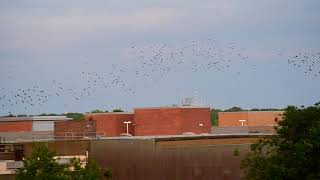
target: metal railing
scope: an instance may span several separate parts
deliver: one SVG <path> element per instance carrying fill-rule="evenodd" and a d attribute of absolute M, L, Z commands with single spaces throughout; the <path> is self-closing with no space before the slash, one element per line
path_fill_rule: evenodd
<path fill-rule="evenodd" d="M 105 137 L 105 132 L 60 132 L 47 131 L 43 132 L 1 132 L 0 135 L 0 144 L 3 143 L 19 142 L 30 141 L 49 140 L 70 139 L 92 139 L 96 138 Z"/>

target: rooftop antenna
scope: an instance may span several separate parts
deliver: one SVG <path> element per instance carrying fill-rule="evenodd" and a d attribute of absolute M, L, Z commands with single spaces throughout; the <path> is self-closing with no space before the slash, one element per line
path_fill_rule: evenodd
<path fill-rule="evenodd" d="M 194 91 L 194 100 L 193 105 L 196 106 L 202 106 L 202 104 L 203 106 L 202 101 L 199 97 L 199 92 L 197 87 Z"/>
<path fill-rule="evenodd" d="M 193 105 L 198 106 L 200 105 L 198 92 L 197 87 L 194 92 L 194 100 Z"/>

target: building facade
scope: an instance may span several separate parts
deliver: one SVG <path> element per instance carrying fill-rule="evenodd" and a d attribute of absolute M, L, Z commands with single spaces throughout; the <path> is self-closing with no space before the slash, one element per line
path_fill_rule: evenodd
<path fill-rule="evenodd" d="M 96 132 L 102 134 L 106 136 L 119 136 L 122 134 L 129 134 L 134 135 L 134 127 L 133 129 L 134 123 L 134 114 L 130 112 L 113 112 L 111 113 L 89 113 L 85 114 L 85 119 L 88 121 L 94 121 L 96 124 Z M 124 122 L 128 122 L 128 133 L 127 130 L 127 124 Z"/>
<path fill-rule="evenodd" d="M 196 107 L 189 106 L 187 107 L 170 107 L 148 108 L 138 108 L 134 109 L 134 120 L 135 124 L 134 127 L 134 131 L 136 136 L 141 136 L 164 135 L 179 135 L 189 133 L 199 134 L 204 133 L 210 133 L 211 129 L 210 108 Z"/>
<path fill-rule="evenodd" d="M 218 126 L 221 127 L 229 127 L 248 126 L 277 126 L 279 121 L 281 121 L 283 117 L 283 111 L 243 111 L 239 112 L 219 112 L 218 115 Z"/>
<path fill-rule="evenodd" d="M 87 137 L 108 137 L 119 136 L 123 134 L 127 134 L 134 135 L 134 127 L 133 129 L 134 121 L 134 117 L 133 113 L 125 112 L 114 112 L 110 113 L 85 113 L 85 121 L 77 121 L 73 120 L 61 122 L 55 122 L 55 137 L 58 139 L 77 139 Z M 128 125 L 128 133 L 127 130 L 127 124 L 124 122 L 131 122 Z"/>
<path fill-rule="evenodd" d="M 30 117 L 1 117 L 0 120 L 0 139 L 4 141 L 30 140 L 37 139 L 53 139 L 54 137 L 54 123 L 57 122 L 61 122 L 70 120 L 72 119 L 65 117 L 67 116 L 34 116 Z"/>

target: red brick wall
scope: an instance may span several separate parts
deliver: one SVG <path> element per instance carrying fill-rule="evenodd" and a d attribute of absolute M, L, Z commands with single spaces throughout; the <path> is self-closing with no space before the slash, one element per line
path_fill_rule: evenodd
<path fill-rule="evenodd" d="M 182 133 L 185 132 L 193 132 L 197 134 L 204 133 L 211 133 L 211 123 L 210 112 L 210 108 L 185 108 L 183 109 L 182 110 L 183 119 L 182 122 Z M 204 126 L 199 126 L 199 124 L 201 124 Z"/>
<path fill-rule="evenodd" d="M 241 126 L 241 122 L 238 121 L 240 120 L 248 120 L 248 113 L 246 112 L 218 112 L 218 126 Z M 245 124 L 243 125 L 247 125 L 247 121 L 243 123 Z"/>
<path fill-rule="evenodd" d="M 130 113 L 93 113 L 91 114 L 86 114 L 86 119 L 89 119 L 96 122 L 96 129 L 97 133 L 102 133 L 106 135 L 104 136 L 118 136 L 123 133 L 126 133 L 126 124 L 124 124 L 124 121 L 130 121 L 133 123 L 129 124 L 129 134 L 135 135 L 134 134 L 134 127 L 133 129 L 134 123 L 134 115 Z"/>
<path fill-rule="evenodd" d="M 211 128 L 210 117 L 210 108 L 153 108 L 155 109 L 149 108 L 143 109 L 134 109 L 135 129 L 135 135 L 139 136 L 150 135 L 180 135 L 185 132 L 204 133 L 210 133 L 209 125 Z M 200 122 L 204 124 L 203 128 L 198 126 L 198 125 Z"/>
<path fill-rule="evenodd" d="M 246 126 L 276 126 L 278 121 L 282 120 L 282 116 L 283 112 L 281 111 L 254 111 L 250 112 L 244 111 L 246 112 L 219 112 L 218 115 L 218 125 L 223 127 L 224 126 L 241 126 L 241 122 L 238 121 L 241 120 L 248 120 L 244 122 L 245 127 Z"/>
<path fill-rule="evenodd" d="M 277 124 L 276 120 L 282 120 L 282 112 L 259 112 L 257 113 L 249 113 L 248 116 L 249 117 L 248 126 L 276 126 L 278 123 Z"/>
<path fill-rule="evenodd" d="M 79 121 L 72 120 L 68 121 L 56 122 L 54 124 L 54 134 L 56 139 L 70 138 L 81 138 L 85 136 L 96 136 L 95 129 L 96 131 L 96 125 L 94 121 Z"/>
<path fill-rule="evenodd" d="M 25 131 L 29 132 L 32 131 L 32 121 L 20 121 L 16 122 L 0 122 L 0 132 L 27 132 Z"/>
<path fill-rule="evenodd" d="M 134 111 L 135 127 L 135 136 L 154 135 L 172 135 L 181 134 L 181 122 L 182 120 L 181 109 L 175 108 L 159 108 L 155 109 L 135 109 Z"/>

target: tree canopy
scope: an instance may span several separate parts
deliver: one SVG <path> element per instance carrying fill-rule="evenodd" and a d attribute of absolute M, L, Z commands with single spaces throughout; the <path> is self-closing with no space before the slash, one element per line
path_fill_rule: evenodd
<path fill-rule="evenodd" d="M 218 126 L 218 112 L 222 112 L 222 110 L 218 109 L 211 109 L 211 113 L 210 111 L 211 115 L 211 120 L 212 126 Z"/>
<path fill-rule="evenodd" d="M 235 107 L 231 107 L 230 109 L 225 110 L 225 112 L 235 112 L 242 111 L 244 110 L 240 107 L 234 106 Z"/>
<path fill-rule="evenodd" d="M 67 112 L 66 117 L 71 118 L 74 120 L 84 120 L 85 118 L 84 114 L 80 113 L 68 113 Z"/>
<path fill-rule="evenodd" d="M 56 153 L 51 151 L 44 145 L 35 145 L 32 153 L 31 157 L 24 159 L 23 162 L 24 166 L 17 171 L 15 179 L 20 180 L 31 180 L 29 179 L 38 180 L 86 180 L 107 179 L 111 178 L 112 175 L 110 170 L 106 170 L 101 168 L 97 165 L 95 161 L 89 160 L 85 167 L 83 168 L 80 163 L 80 159 L 73 159 L 69 165 L 63 165 L 58 163 L 54 157 L 56 156 Z M 73 169 L 71 172 L 71 166 Z"/>
<path fill-rule="evenodd" d="M 296 179 L 320 179 L 320 160 L 319 156 L 320 150 L 320 103 L 318 103 L 313 106 L 307 107 L 300 107 L 290 106 L 285 109 L 284 117 L 282 121 L 279 122 L 279 126 L 276 130 L 276 134 L 272 137 L 259 140 L 259 141 L 251 146 L 251 151 L 242 162 L 242 168 L 244 168 L 247 179 L 260 179 L 264 180 L 289 179 L 295 180 Z"/>
<path fill-rule="evenodd" d="M 121 109 L 114 109 L 113 112 L 125 112 Z"/>
<path fill-rule="evenodd" d="M 92 111 L 90 112 L 92 113 L 104 113 L 104 111 L 97 109 Z"/>

